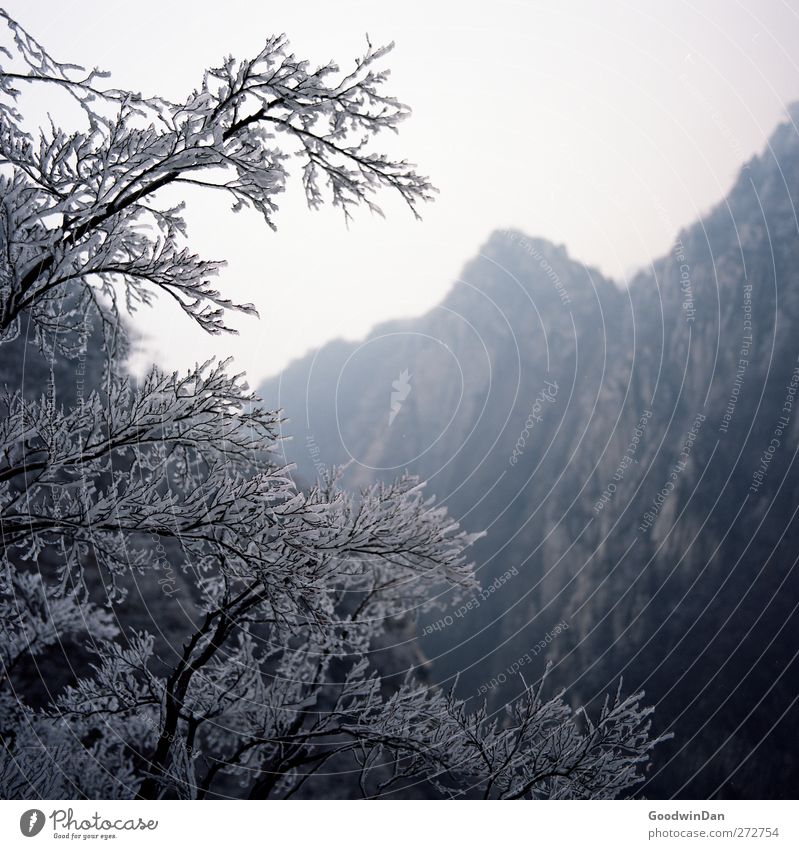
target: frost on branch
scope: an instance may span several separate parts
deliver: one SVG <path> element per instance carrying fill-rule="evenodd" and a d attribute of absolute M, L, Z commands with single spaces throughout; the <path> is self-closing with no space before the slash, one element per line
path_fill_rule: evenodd
<path fill-rule="evenodd" d="M 280 414 L 264 409 L 226 362 L 207 362 L 181 375 L 154 368 L 138 383 L 125 373 L 126 328 L 121 315 L 167 294 L 209 334 L 225 331 L 228 310 L 255 311 L 227 300 L 214 282 L 222 263 L 200 258 L 188 244 L 180 197 L 196 186 L 227 194 L 236 210 L 250 207 L 272 225 L 294 161 L 311 208 L 329 200 L 349 218 L 358 204 L 377 212 L 377 189 L 394 189 L 414 211 L 434 190 L 407 162 L 391 160 L 372 147 L 381 130 L 393 131 L 409 110 L 384 92 L 388 72 L 378 68 L 390 48 L 368 49 L 349 72 L 296 58 L 280 35 L 249 60 L 228 59 L 205 73 L 198 88 L 179 104 L 105 86 L 105 75 L 59 62 L 1 10 L 7 33 L 0 54 L 0 344 L 4 364 L 28 361 L 30 329 L 49 369 L 48 385 L 0 385 L 0 796 L 7 798 L 184 798 L 410 794 L 451 797 L 516 798 L 613 797 L 633 791 L 653 748 L 648 708 L 618 694 L 594 721 L 530 687 L 500 718 L 424 682 L 411 661 L 403 681 L 382 675 L 375 648 L 384 637 L 407 633 L 419 611 L 449 603 L 477 586 L 467 554 L 477 535 L 461 530 L 413 476 L 349 493 L 333 474 L 303 492 L 274 460 Z M 24 117 L 25 92 L 36 85 L 46 90 L 79 106 L 81 126 L 30 127 Z M 84 354 L 94 345 L 105 361 L 87 370 Z M 87 372 L 78 391 L 75 364 Z M 158 592 L 167 572 L 170 591 Z"/>
<path fill-rule="evenodd" d="M 318 207 L 326 197 L 348 217 L 358 204 L 380 212 L 375 197 L 382 186 L 397 191 L 416 215 L 418 203 L 430 199 L 433 186 L 408 163 L 395 161 L 372 149 L 372 139 L 382 131 L 395 131 L 409 110 L 383 91 L 389 72 L 378 67 L 391 48 L 371 48 L 345 73 L 332 62 L 318 67 L 293 55 L 284 36 L 269 38 L 261 51 L 250 60 L 229 59 L 204 73 L 200 86 L 179 104 L 103 86 L 103 75 L 60 63 L 2 11 L 0 21 L 7 24 L 13 39 L 0 56 L 0 195 L 0 239 L 2 243 L 0 277 L 0 331 L 11 334 L 23 312 L 30 311 L 38 327 L 52 326 L 66 287 L 105 310 L 114 302 L 115 283 L 123 284 L 128 305 L 148 301 L 154 291 L 170 295 L 188 315 L 209 332 L 225 331 L 224 311 L 232 309 L 255 313 L 252 304 L 236 305 L 222 296 L 212 281 L 220 264 L 203 260 L 179 244 L 186 231 L 180 208 L 163 203 L 161 189 L 192 185 L 223 192 L 232 199 L 234 210 L 252 207 L 273 227 L 279 193 L 284 192 L 292 161 L 297 160 L 308 205 Z M 80 104 L 87 122 L 84 129 L 28 128 L 21 112 L 26 88 L 46 85 Z"/>

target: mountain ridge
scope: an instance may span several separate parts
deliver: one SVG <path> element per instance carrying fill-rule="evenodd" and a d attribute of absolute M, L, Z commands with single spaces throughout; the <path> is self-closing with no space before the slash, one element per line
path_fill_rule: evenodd
<path fill-rule="evenodd" d="M 775 129 L 764 152 L 744 165 L 728 194 L 707 215 L 679 231 L 671 248 L 622 288 L 596 269 L 572 259 L 565 248 L 514 230 L 494 231 L 439 305 L 416 319 L 384 323 L 359 342 L 335 344 L 297 361 L 262 387 L 266 402 L 286 409 L 296 440 L 285 453 L 307 480 L 323 465 L 349 464 L 344 477 L 353 487 L 409 470 L 418 473 L 468 529 L 489 532 L 473 549 L 482 585 L 493 586 L 512 569 L 516 572 L 462 616 L 419 621 L 420 640 L 438 680 L 449 683 L 458 672 L 460 693 L 500 707 L 519 689 L 518 658 L 531 656 L 527 674 L 539 676 L 550 659 L 552 683 L 595 707 L 623 674 L 627 685 L 649 689 L 659 731 L 675 731 L 644 792 L 690 797 L 771 795 L 797 778 L 797 759 L 777 742 L 799 731 L 799 714 L 781 680 L 799 671 L 797 638 L 799 583 L 793 569 L 799 557 L 791 493 L 799 491 L 795 459 L 799 442 L 799 411 L 790 410 L 773 457 L 754 492 L 750 491 L 780 418 L 799 353 L 792 329 L 799 318 L 799 196 L 799 135 L 790 120 Z M 393 384 L 405 373 L 409 389 L 392 398 Z M 505 676 L 503 686 L 485 686 Z"/>

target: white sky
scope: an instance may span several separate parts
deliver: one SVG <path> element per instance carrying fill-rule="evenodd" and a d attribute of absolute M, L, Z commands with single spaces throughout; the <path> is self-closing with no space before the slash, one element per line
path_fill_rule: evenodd
<path fill-rule="evenodd" d="M 363 51 L 367 31 L 373 43 L 396 40 L 389 91 L 411 106 L 414 113 L 391 146 L 431 176 L 441 193 L 417 224 L 401 204 L 384 195 L 385 221 L 363 212 L 347 230 L 337 211 L 307 212 L 296 182 L 283 197 L 276 235 L 254 213 L 233 215 L 224 201 L 208 196 L 190 215 L 192 247 L 208 258 L 230 260 L 221 282 L 227 296 L 257 304 L 262 320 L 235 319 L 242 335 L 211 340 L 165 305 L 143 314 L 137 325 L 148 335 L 147 356 L 171 367 L 187 367 L 210 353 L 232 354 L 253 383 L 333 337 L 359 338 L 380 320 L 421 313 L 442 299 L 462 267 L 494 229 L 512 227 L 565 244 L 572 255 L 623 281 L 626 273 L 667 250 L 678 229 L 707 210 L 728 191 L 739 165 L 761 149 L 787 103 L 799 98 L 799 8 L 781 0 L 597 2 L 509 2 L 318 2 L 217 2 L 5 0 L 4 7 L 59 58 L 112 71 L 112 84 L 178 99 L 195 85 L 205 67 L 229 53 L 242 57 L 257 52 L 267 34 L 286 31 L 296 53 L 318 63 L 334 57 L 344 68 Z"/>

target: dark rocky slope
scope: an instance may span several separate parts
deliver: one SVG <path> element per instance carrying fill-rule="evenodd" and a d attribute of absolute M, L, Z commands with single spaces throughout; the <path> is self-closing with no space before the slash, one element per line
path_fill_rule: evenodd
<path fill-rule="evenodd" d="M 644 687 L 657 709 L 658 729 L 675 731 L 675 740 L 663 747 L 644 792 L 650 796 L 790 797 L 795 794 L 799 765 L 790 744 L 799 730 L 797 697 L 799 603 L 796 457 L 799 404 L 792 395 L 799 377 L 799 228 L 795 209 L 799 184 L 799 137 L 791 122 L 777 128 L 764 153 L 746 165 L 725 201 L 677 237 L 673 250 L 622 290 L 554 245 L 513 232 L 494 233 L 440 306 L 421 318 L 384 324 L 359 343 L 334 342 L 294 364 L 260 389 L 267 402 L 283 407 L 288 415 L 286 454 L 307 480 L 323 465 L 347 463 L 346 479 L 354 485 L 409 469 L 428 479 L 430 488 L 468 528 L 489 531 L 474 551 L 485 593 L 465 612 L 452 609 L 439 621 L 420 620 L 419 633 L 435 677 L 444 682 L 460 672 L 460 692 L 500 705 L 514 696 L 521 679 L 539 676 L 546 659 L 553 660 L 552 683 L 567 686 L 574 700 L 594 703 L 623 676 L 625 689 Z"/>

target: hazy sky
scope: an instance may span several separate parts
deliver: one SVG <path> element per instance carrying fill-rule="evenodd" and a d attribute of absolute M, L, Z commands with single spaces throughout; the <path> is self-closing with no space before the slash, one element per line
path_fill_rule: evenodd
<path fill-rule="evenodd" d="M 262 320 L 236 319 L 240 338 L 208 339 L 164 305 L 141 316 L 137 326 L 149 336 L 148 353 L 168 366 L 185 367 L 210 353 L 232 354 L 254 381 L 277 371 L 291 359 L 336 336 L 357 338 L 382 319 L 419 314 L 438 302 L 492 230 L 511 226 L 566 245 L 572 255 L 623 281 L 626 273 L 667 250 L 678 229 L 709 209 L 729 189 L 739 165 L 761 149 L 787 103 L 799 98 L 799 10 L 783 0 L 657 2 L 415 2 L 214 2 L 14 0 L 4 6 L 59 58 L 110 70 L 114 84 L 179 99 L 199 81 L 203 68 L 227 54 L 254 55 L 268 34 L 286 31 L 296 52 L 318 63 L 333 58 L 346 68 L 363 50 L 367 31 L 373 43 L 395 40 L 390 91 L 412 107 L 414 113 L 392 145 L 432 177 L 441 194 L 418 224 L 398 201 L 384 195 L 385 221 L 362 212 L 348 230 L 337 211 L 307 212 L 296 182 L 282 198 L 277 233 L 272 233 L 255 213 L 234 216 L 225 202 L 210 196 L 190 214 L 192 246 L 209 258 L 230 260 L 222 281 L 226 295 L 258 305 Z"/>

